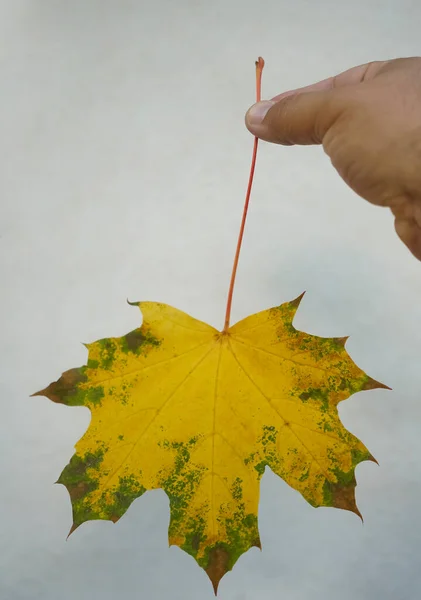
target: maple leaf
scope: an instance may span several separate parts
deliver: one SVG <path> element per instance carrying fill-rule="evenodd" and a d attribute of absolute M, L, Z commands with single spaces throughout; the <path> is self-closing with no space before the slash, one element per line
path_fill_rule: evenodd
<path fill-rule="evenodd" d="M 89 407 L 92 417 L 88 430 L 76 446 L 76 452 L 57 480 L 68 489 L 73 507 L 73 531 L 85 521 L 96 519 L 118 521 L 136 498 L 148 490 L 162 488 L 170 500 L 169 544 L 178 546 L 192 556 L 207 573 L 216 591 L 220 579 L 251 546 L 261 547 L 257 519 L 260 480 L 267 466 L 301 494 L 313 507 L 328 506 L 346 509 L 360 515 L 355 500 L 355 466 L 364 460 L 374 460 L 365 445 L 343 427 L 337 412 L 338 403 L 358 391 L 386 387 L 368 376 L 352 361 L 345 349 L 346 338 L 324 338 L 297 331 L 292 322 L 302 296 L 295 300 L 250 316 L 222 332 L 168 305 L 150 302 L 137 303 L 143 315 L 143 326 L 122 337 L 103 339 L 87 345 L 89 351 L 87 365 L 65 372 L 60 379 L 36 394 L 65 405 Z"/>

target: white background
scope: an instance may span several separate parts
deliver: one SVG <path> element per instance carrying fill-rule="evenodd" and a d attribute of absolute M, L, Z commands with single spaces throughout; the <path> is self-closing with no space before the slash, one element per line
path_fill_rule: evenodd
<path fill-rule="evenodd" d="M 152 2 L 121 0 L 0 0 L 0 266 L 1 270 L 0 455 L 0 599 L 5 600 L 55 600 L 210 599 L 214 596 L 208 578 L 191 557 L 167 543 L 168 501 L 163 491 L 152 491 L 136 501 L 119 523 L 88 522 L 65 542 L 71 522 L 70 500 L 64 486 L 53 485 L 89 423 L 88 409 L 66 407 L 29 395 L 58 378 L 64 370 L 84 364 L 87 350 L 80 343 L 124 334 L 140 325 L 140 312 L 125 301 L 161 300 L 215 326 L 222 327 L 225 299 L 249 169 L 253 139 L 244 126 L 244 112 L 254 100 L 254 60 L 264 56 L 263 98 L 308 84 L 368 61 L 420 55 L 421 5 L 418 0 L 291 0 L 156 0 Z M 263 477 L 259 519 L 263 550 L 251 549 L 221 581 L 220 600 L 413 600 L 421 594 L 421 266 L 395 235 L 391 212 L 369 205 L 344 185 L 320 147 L 281 147 L 261 144 L 233 308 L 233 321 L 292 299 L 307 289 L 294 326 L 319 336 L 351 336 L 346 346 L 354 361 L 370 375 L 394 388 L 358 393 L 339 407 L 344 425 L 365 443 L 381 465 L 366 462 L 357 468 L 357 502 L 366 522 L 345 511 L 310 507 L 299 494 L 269 471 Z"/>

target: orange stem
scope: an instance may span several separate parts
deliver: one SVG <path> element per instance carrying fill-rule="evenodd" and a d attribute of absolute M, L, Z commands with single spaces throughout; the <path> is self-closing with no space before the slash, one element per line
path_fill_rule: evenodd
<path fill-rule="evenodd" d="M 227 301 L 224 327 L 223 332 L 228 331 L 230 324 L 230 319 L 233 293 L 238 265 L 244 231 L 247 215 L 251 192 L 255 168 L 258 144 L 258 138 L 255 137 L 254 142 L 252 158 L 248 186 L 245 201 L 240 229 L 231 277 Z M 263 58 L 259 57 L 255 63 L 256 69 L 256 100 L 258 103 L 261 99 L 261 81 L 264 64 Z"/>

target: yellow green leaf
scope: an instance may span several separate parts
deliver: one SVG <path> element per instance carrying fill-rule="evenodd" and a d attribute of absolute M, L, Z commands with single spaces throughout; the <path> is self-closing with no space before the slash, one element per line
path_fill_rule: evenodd
<path fill-rule="evenodd" d="M 302 296 L 295 300 L 250 316 L 222 332 L 168 305 L 149 302 L 137 303 L 143 315 L 143 326 L 122 337 L 103 339 L 87 345 L 89 351 L 87 365 L 65 372 L 60 379 L 36 394 L 69 406 L 88 406 L 92 416 L 88 430 L 76 445 L 76 452 L 57 480 L 69 490 L 73 511 L 73 531 L 85 521 L 96 519 L 116 521 L 122 517 L 133 501 L 148 490 L 162 488 L 170 500 L 169 542 L 190 554 L 207 573 L 216 591 L 220 579 L 251 546 L 260 546 L 257 518 L 260 480 L 267 466 L 301 494 L 314 507 L 331 506 L 359 513 L 355 500 L 355 466 L 365 460 L 375 460 L 363 443 L 344 428 L 337 413 L 337 404 L 356 392 L 386 386 L 372 379 L 356 366 L 345 350 L 346 338 L 322 338 L 295 330 L 292 322 Z"/>

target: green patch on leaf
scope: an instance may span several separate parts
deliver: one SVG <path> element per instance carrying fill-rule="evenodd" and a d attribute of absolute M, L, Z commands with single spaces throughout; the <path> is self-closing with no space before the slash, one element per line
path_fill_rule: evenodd
<path fill-rule="evenodd" d="M 133 501 L 142 495 L 148 490 L 132 475 L 119 477 L 119 483 L 109 491 L 105 491 L 102 495 L 98 503 L 100 511 L 101 518 L 116 521 L 123 516 L 130 506 Z"/>
<path fill-rule="evenodd" d="M 224 518 L 223 509 L 220 514 L 219 520 L 224 523 L 229 542 L 220 542 L 207 547 L 205 550 L 204 556 L 197 559 L 200 566 L 204 568 L 213 582 L 218 578 L 218 572 L 223 562 L 224 572 L 231 570 L 240 556 L 252 546 L 260 547 L 260 541 L 257 516 L 252 514 L 245 514 L 244 503 L 239 503 L 238 508 L 232 516 L 228 518 Z"/>
<path fill-rule="evenodd" d="M 206 468 L 201 465 L 191 465 L 190 460 L 190 450 L 197 443 L 198 437 L 193 437 L 187 443 L 164 440 L 159 445 L 163 448 L 174 453 L 174 464 L 172 469 L 168 472 L 161 474 L 160 486 L 166 493 L 169 499 L 171 515 L 169 529 L 169 537 L 185 536 L 186 551 L 194 556 L 197 552 L 194 548 L 203 535 L 204 530 L 197 515 L 194 519 L 189 513 L 189 508 L 195 493 L 202 480 Z M 206 513 L 206 507 L 202 508 L 202 518 Z"/>
<path fill-rule="evenodd" d="M 99 366 L 99 361 L 94 359 L 89 359 L 88 357 L 87 366 L 90 369 L 97 369 Z"/>
<path fill-rule="evenodd" d="M 97 341 L 95 344 L 99 350 L 99 367 L 105 370 L 110 370 L 114 364 L 116 351 L 117 351 L 117 345 L 115 340 L 111 338 L 105 338 Z"/>
<path fill-rule="evenodd" d="M 64 485 L 68 490 L 72 502 L 73 512 L 73 523 L 77 526 L 88 520 L 100 518 L 97 511 L 92 509 L 89 499 L 89 495 L 98 488 L 99 484 L 98 479 L 94 474 L 98 474 L 106 449 L 103 446 L 94 452 L 88 452 L 82 457 L 75 454 L 62 472 L 57 482 Z"/>
<path fill-rule="evenodd" d="M 96 387 L 83 388 L 78 390 L 77 395 L 77 399 L 78 403 L 89 407 L 89 405 L 94 406 L 101 406 L 102 400 L 104 396 L 104 388 L 101 386 L 94 386 Z"/>
<path fill-rule="evenodd" d="M 302 482 L 308 479 L 309 475 L 310 469 L 308 469 L 299 477 L 299 481 Z"/>

